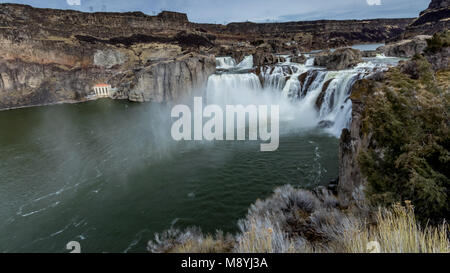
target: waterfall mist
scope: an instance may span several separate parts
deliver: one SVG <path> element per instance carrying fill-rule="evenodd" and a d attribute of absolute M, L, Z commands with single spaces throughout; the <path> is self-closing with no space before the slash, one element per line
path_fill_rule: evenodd
<path fill-rule="evenodd" d="M 368 76 L 378 71 L 385 70 L 389 65 L 393 65 L 397 60 L 387 59 L 381 55 L 374 58 L 367 58 L 366 62 L 360 64 L 352 69 L 336 71 L 329 71 L 323 68 L 313 66 L 314 56 L 307 55 L 307 62 L 303 65 L 290 62 L 290 58 L 286 58 L 287 61 L 276 65 L 256 68 L 253 67 L 253 60 L 251 56 L 246 57 L 239 65 L 230 57 L 223 57 L 217 58 L 217 65 L 220 72 L 209 77 L 206 94 L 208 104 L 229 105 L 280 105 L 280 127 L 281 133 L 296 130 L 310 130 L 318 127 L 339 138 L 342 129 L 349 127 L 351 120 L 351 109 L 352 104 L 349 98 L 353 84 L 358 80 Z"/>

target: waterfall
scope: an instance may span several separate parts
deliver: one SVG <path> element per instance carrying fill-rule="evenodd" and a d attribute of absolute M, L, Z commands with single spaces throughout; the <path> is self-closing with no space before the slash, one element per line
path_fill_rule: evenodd
<path fill-rule="evenodd" d="M 307 57 L 307 60 L 305 64 L 307 66 L 312 66 L 314 65 L 315 57 Z"/>
<path fill-rule="evenodd" d="M 245 57 L 244 58 L 238 65 L 235 59 L 231 57 L 217 57 L 216 60 L 216 69 L 221 70 L 231 71 L 232 70 L 240 70 L 238 71 L 248 70 L 252 69 L 254 64 L 253 61 L 253 57 L 254 56 L 250 55 Z"/>
<path fill-rule="evenodd" d="M 207 85 L 207 100 L 209 104 L 217 104 L 221 105 L 228 104 L 243 104 L 244 95 L 250 93 L 255 93 L 261 90 L 262 86 L 260 80 L 256 74 L 252 73 L 244 73 L 242 74 L 219 74 L 211 75 L 208 80 Z"/>
<path fill-rule="evenodd" d="M 217 69 L 230 69 L 235 67 L 236 65 L 236 61 L 231 57 L 217 57 L 216 60 L 216 65 Z"/>
<path fill-rule="evenodd" d="M 352 103 L 349 98 L 353 84 L 359 79 L 366 77 L 377 71 L 384 70 L 396 60 L 386 60 L 381 56 L 371 59 L 366 57 L 365 62 L 351 69 L 336 71 L 330 71 L 313 66 L 314 57 L 307 56 L 307 61 L 305 65 L 286 62 L 271 66 L 261 67 L 253 72 L 239 73 L 240 70 L 253 68 L 253 56 L 247 56 L 240 64 L 232 66 L 233 62 L 225 57 L 217 59 L 218 68 L 228 66 L 233 68 L 223 73 L 210 76 L 207 86 L 207 97 L 208 103 L 221 104 L 279 104 L 281 109 L 280 118 L 288 120 L 296 120 L 296 124 L 302 127 L 319 127 L 336 137 L 340 136 L 342 129 L 349 127 L 351 122 Z"/>
<path fill-rule="evenodd" d="M 248 69 L 252 69 L 253 67 L 253 56 L 251 55 L 247 56 L 237 65 L 237 67 L 238 69 L 243 70 Z"/>

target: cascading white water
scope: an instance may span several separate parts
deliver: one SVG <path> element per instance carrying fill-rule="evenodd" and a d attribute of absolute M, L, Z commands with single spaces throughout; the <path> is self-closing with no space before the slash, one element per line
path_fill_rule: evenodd
<path fill-rule="evenodd" d="M 348 72 L 335 73 L 337 75 L 327 75 L 328 78 L 333 77 L 326 90 L 322 90 L 322 102 L 319 109 L 319 119 L 323 122 L 328 122 L 330 126 L 328 131 L 337 136 L 340 135 L 342 128 L 348 128 L 351 117 L 351 101 L 349 98 L 351 88 L 356 80 L 359 78 L 359 73 L 352 71 Z M 350 112 L 348 112 L 349 108 Z"/>
<path fill-rule="evenodd" d="M 209 104 L 217 104 L 221 105 L 226 104 L 242 104 L 246 96 L 250 93 L 254 93 L 262 90 L 262 86 L 260 81 L 257 75 L 252 73 L 245 73 L 241 74 L 216 74 L 209 77 L 207 85 L 207 100 Z"/>
<path fill-rule="evenodd" d="M 352 69 L 337 71 L 328 71 L 322 68 L 313 67 L 314 57 L 307 55 L 307 61 L 304 65 L 288 62 L 280 63 L 274 66 L 261 67 L 259 76 L 254 73 L 243 73 L 235 72 L 253 68 L 253 60 L 252 56 L 247 56 L 241 63 L 235 66 L 226 73 L 213 75 L 208 79 L 207 94 L 208 103 L 221 104 L 279 104 L 281 109 L 280 118 L 288 120 L 296 120 L 296 125 L 300 127 L 320 127 L 339 138 L 342 129 L 349 127 L 351 121 L 352 103 L 349 98 L 352 86 L 357 80 L 372 74 L 376 71 L 387 69 L 389 65 L 395 65 L 396 60 L 387 60 L 383 55 L 376 58 L 366 58 L 364 62 Z M 223 68 L 225 63 L 232 63 L 221 58 L 217 63 Z"/>
<path fill-rule="evenodd" d="M 275 66 L 277 67 L 263 67 L 261 71 L 261 75 L 264 80 L 264 88 L 282 89 L 286 81 L 287 75 L 283 70 L 283 67 L 279 66 Z"/>
<path fill-rule="evenodd" d="M 305 55 L 307 59 L 306 63 L 304 64 L 307 66 L 314 66 L 315 57 L 311 57 L 309 54 L 305 54 Z"/>
<path fill-rule="evenodd" d="M 288 79 L 285 84 L 282 90 L 283 96 L 286 98 L 298 98 L 300 95 L 298 91 L 301 90 L 301 84 L 299 78 L 299 76 L 307 71 L 306 67 L 302 65 L 292 65 L 290 71 L 294 72 L 292 74 L 288 76 Z"/>
<path fill-rule="evenodd" d="M 249 70 L 253 68 L 253 57 L 254 56 L 250 55 L 245 57 L 244 58 L 240 63 L 237 63 L 235 59 L 231 57 L 217 57 L 216 60 L 216 69 L 221 70 L 227 70 L 232 71 L 230 70 L 239 71 Z"/>
<path fill-rule="evenodd" d="M 231 57 L 217 57 L 216 60 L 216 65 L 217 69 L 230 69 L 235 67 L 236 65 L 236 61 Z"/>
<path fill-rule="evenodd" d="M 247 56 L 237 65 L 237 69 L 244 70 L 253 68 L 253 64 L 254 64 L 253 60 L 253 56 L 251 55 Z"/>

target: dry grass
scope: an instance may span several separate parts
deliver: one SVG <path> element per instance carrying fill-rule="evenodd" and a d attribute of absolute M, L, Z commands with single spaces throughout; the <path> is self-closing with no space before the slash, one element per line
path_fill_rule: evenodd
<path fill-rule="evenodd" d="M 233 246 L 234 242 L 230 241 L 224 240 L 224 238 L 214 238 L 212 235 L 208 235 L 200 240 L 189 240 L 178 246 L 172 249 L 171 252 L 176 253 L 221 253 L 230 252 Z"/>
<path fill-rule="evenodd" d="M 239 235 L 237 240 L 237 244 L 233 252 L 242 253 L 295 253 L 296 248 L 294 242 L 288 238 L 288 235 L 283 232 L 280 228 L 272 226 L 270 223 L 266 223 L 261 226 L 262 223 L 252 222 L 245 232 Z"/>
<path fill-rule="evenodd" d="M 235 243 L 234 238 L 230 235 L 224 236 L 222 232 L 218 231 L 215 236 L 209 235 L 203 235 L 200 229 L 194 228 L 189 228 L 184 231 L 181 231 L 177 229 L 170 229 L 160 234 L 156 234 L 154 239 L 148 243 L 148 251 L 155 253 L 226 253 L 231 251 Z"/>
<path fill-rule="evenodd" d="M 438 227 L 433 227 L 429 226 L 422 228 L 418 225 L 414 213 L 413 207 L 408 201 L 404 207 L 398 204 L 394 205 L 391 209 L 380 209 L 376 216 L 376 226 L 364 229 L 360 232 L 352 234 L 345 234 L 346 240 L 346 252 L 355 253 L 368 252 L 367 245 L 371 242 L 378 242 L 381 253 L 449 253 L 448 225 L 445 223 Z"/>
<path fill-rule="evenodd" d="M 259 200 L 250 207 L 247 217 L 239 222 L 241 232 L 237 237 L 237 245 L 233 251 L 240 253 L 284 253 L 335 252 L 341 243 L 337 243 L 342 237 L 343 232 L 357 229 L 359 222 L 356 217 L 344 214 L 340 209 L 339 201 L 325 189 L 314 192 L 294 188 L 288 185 L 275 190 L 275 195 L 263 201 Z"/>

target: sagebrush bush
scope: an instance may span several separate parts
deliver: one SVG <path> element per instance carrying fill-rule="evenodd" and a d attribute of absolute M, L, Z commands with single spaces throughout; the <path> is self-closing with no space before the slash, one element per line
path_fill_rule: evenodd
<path fill-rule="evenodd" d="M 183 231 L 172 228 L 159 234 L 155 234 L 154 240 L 148 242 L 147 248 L 149 252 L 156 253 L 223 253 L 230 252 L 234 245 L 235 244 L 233 236 L 229 235 L 224 236 L 223 232 L 217 231 L 216 236 L 208 235 L 204 235 L 199 228 L 192 227 Z"/>
<path fill-rule="evenodd" d="M 147 244 L 150 252 L 206 253 L 223 253 L 227 252 L 248 253 L 353 253 L 370 252 L 369 243 L 376 241 L 380 247 L 379 251 L 389 253 L 424 253 L 449 252 L 448 225 L 444 223 L 438 227 L 427 226 L 423 229 L 416 221 L 412 205 L 408 202 L 405 207 L 396 204 L 391 209 L 380 209 L 372 216 L 361 212 L 359 207 L 356 215 L 350 207 L 342 208 L 340 202 L 332 195 L 323 189 L 313 192 L 294 188 L 290 186 L 284 186 L 276 190 L 274 195 L 264 201 L 258 200 L 249 210 L 247 217 L 239 222 L 240 232 L 234 236 L 224 236 L 220 231 L 214 236 L 202 234 L 199 229 L 189 228 L 182 232 L 174 229 L 155 235 L 155 239 Z"/>
<path fill-rule="evenodd" d="M 238 246 L 237 252 L 272 252 L 276 253 L 295 252 L 310 252 L 315 251 L 326 252 L 328 243 L 339 241 L 344 230 L 351 230 L 355 229 L 357 220 L 352 216 L 345 215 L 339 208 L 339 201 L 327 191 L 322 191 L 319 195 L 306 190 L 296 189 L 289 185 L 277 189 L 273 196 L 263 201 L 260 200 L 250 207 L 247 217 L 239 223 L 242 235 L 237 238 Z M 262 248 L 252 248 L 255 237 L 257 242 L 266 242 L 266 247 Z M 268 231 L 274 231 L 269 234 Z"/>

